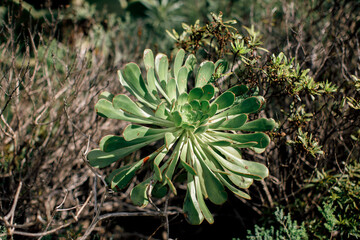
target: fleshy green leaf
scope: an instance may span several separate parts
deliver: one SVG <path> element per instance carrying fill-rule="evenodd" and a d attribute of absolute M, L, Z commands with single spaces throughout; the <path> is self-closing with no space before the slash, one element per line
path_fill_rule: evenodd
<path fill-rule="evenodd" d="M 167 194 L 168 190 L 167 186 L 163 183 L 156 183 L 154 186 L 154 187 L 151 193 L 152 195 L 153 196 L 157 198 L 161 198 L 165 196 Z"/>
<path fill-rule="evenodd" d="M 159 95 L 157 90 L 155 81 L 157 81 L 155 76 L 155 72 L 154 68 L 149 68 L 147 72 L 147 80 L 149 93 L 150 93 L 157 98 L 159 98 Z"/>
<path fill-rule="evenodd" d="M 114 95 L 106 91 L 104 92 L 102 92 L 99 96 L 99 100 L 102 99 L 108 100 L 108 101 L 112 102 L 112 100 L 114 96 Z"/>
<path fill-rule="evenodd" d="M 235 86 L 227 90 L 228 91 L 229 91 L 234 93 L 236 97 L 240 96 L 244 94 L 248 91 L 248 88 L 244 85 L 239 85 Z"/>
<path fill-rule="evenodd" d="M 178 142 L 169 159 L 167 162 L 166 170 L 165 175 L 167 182 L 173 193 L 176 195 L 177 193 L 176 189 L 172 183 L 172 181 L 171 180 L 178 162 L 180 155 L 180 151 L 179 151 L 182 147 L 183 146 L 183 142 L 184 136 L 182 136 L 180 140 Z"/>
<path fill-rule="evenodd" d="M 209 123 L 211 123 L 209 126 L 210 129 L 216 129 L 222 125 L 227 119 L 225 117 L 220 119 L 218 120 L 219 119 L 215 119 L 218 121 L 213 122 L 215 121 L 209 121 Z"/>
<path fill-rule="evenodd" d="M 125 66 L 125 67 L 122 74 L 120 70 L 118 72 L 120 82 L 130 93 L 138 98 L 138 100 L 151 107 L 154 108 L 156 101 L 149 93 L 149 92 L 141 75 L 141 71 L 139 67 L 134 63 L 130 63 Z"/>
<path fill-rule="evenodd" d="M 178 137 L 179 136 L 178 132 L 166 132 L 165 135 L 165 144 L 166 148 L 170 149 L 171 147 L 171 146 Z"/>
<path fill-rule="evenodd" d="M 194 134 L 200 134 L 206 132 L 208 128 L 208 126 L 201 126 L 197 128 L 194 132 Z"/>
<path fill-rule="evenodd" d="M 173 112 L 172 115 L 174 120 L 175 126 L 180 126 L 182 123 L 182 118 L 179 112 L 177 111 Z"/>
<path fill-rule="evenodd" d="M 269 119 L 262 118 L 249 122 L 238 128 L 238 130 L 249 131 L 269 131 L 273 130 L 276 126 L 276 122 L 272 119 Z"/>
<path fill-rule="evenodd" d="M 235 99 L 235 94 L 231 92 L 225 92 L 222 94 L 217 98 L 215 100 L 213 103 L 214 104 L 218 104 L 218 111 L 231 106 L 234 103 Z"/>
<path fill-rule="evenodd" d="M 176 55 L 174 63 L 174 77 L 177 78 L 178 74 L 179 71 L 182 66 L 184 60 L 185 52 L 183 49 L 179 49 L 179 50 Z"/>
<path fill-rule="evenodd" d="M 195 82 L 195 87 L 202 87 L 208 83 L 212 76 L 214 72 L 215 66 L 213 62 L 209 61 L 204 61 L 200 66 Z"/>
<path fill-rule="evenodd" d="M 193 175 L 197 175 L 196 170 L 190 165 L 186 162 L 182 160 L 181 159 L 181 164 L 187 172 Z"/>
<path fill-rule="evenodd" d="M 177 77 L 177 83 L 179 94 L 180 94 L 187 91 L 187 85 L 188 75 L 189 71 L 187 67 L 184 66 L 179 69 Z"/>
<path fill-rule="evenodd" d="M 121 137 L 111 136 L 113 138 L 106 138 L 106 143 L 100 143 L 104 148 L 105 152 L 99 149 L 94 149 L 88 153 L 87 158 L 91 166 L 102 168 L 107 166 L 123 157 L 125 157 L 135 151 L 153 142 L 163 138 L 164 134 L 156 134 L 158 135 L 153 135 L 147 138 L 139 139 L 134 140 L 129 142 L 123 141 L 123 145 L 119 145 L 118 142 Z"/>
<path fill-rule="evenodd" d="M 204 217 L 200 209 L 199 203 L 196 196 L 196 191 L 195 187 L 194 176 L 188 173 L 187 188 L 187 190 L 184 202 L 183 209 L 186 219 L 189 223 L 193 225 L 197 225 L 201 224 L 204 218 Z"/>
<path fill-rule="evenodd" d="M 195 99 L 198 100 L 202 97 L 204 93 L 202 89 L 203 88 L 193 88 L 189 93 L 188 101 L 190 102 L 191 101 Z"/>
<path fill-rule="evenodd" d="M 259 176 L 254 176 L 244 167 L 246 166 L 239 166 L 239 165 L 234 163 L 234 161 L 230 161 L 230 159 L 225 159 L 220 155 L 213 150 L 213 149 L 209 147 L 210 148 L 206 149 L 209 154 L 207 154 L 208 157 L 214 159 L 212 160 L 218 162 L 221 166 L 232 172 L 242 176 L 248 177 L 252 177 L 258 179 L 263 179 Z M 225 147 L 217 148 L 219 147 L 214 147 L 217 149 L 221 149 L 221 150 Z"/>
<path fill-rule="evenodd" d="M 153 128 L 149 128 L 144 126 L 129 124 L 125 129 L 123 133 L 124 139 L 127 141 L 129 141 L 145 137 L 146 136 L 162 133 L 175 130 L 175 128 Z"/>
<path fill-rule="evenodd" d="M 161 102 L 157 107 L 156 111 L 155 112 L 155 117 L 162 119 L 167 119 L 168 115 L 167 116 L 166 102 Z"/>
<path fill-rule="evenodd" d="M 216 115 L 214 118 L 216 118 L 233 115 L 243 113 L 253 113 L 258 111 L 264 103 L 264 99 L 265 98 L 257 96 L 259 97 L 250 97 L 233 106 L 225 111 Z"/>
<path fill-rule="evenodd" d="M 139 138 L 132 141 L 129 141 L 125 140 L 125 138 L 121 136 L 111 135 L 107 135 L 100 140 L 99 146 L 102 151 L 107 152 L 111 152 L 118 149 L 135 145 L 141 143 L 145 142 L 146 141 L 150 139 L 148 138 Z M 163 136 L 166 134 L 165 133 L 161 135 Z M 161 136 L 158 137 L 161 138 Z"/>
<path fill-rule="evenodd" d="M 179 106 L 181 106 L 188 102 L 188 94 L 185 92 L 184 92 L 178 97 L 177 104 Z"/>
<path fill-rule="evenodd" d="M 111 188 L 113 188 L 118 187 L 120 190 L 126 187 L 130 181 L 134 176 L 137 170 L 141 167 L 143 163 L 142 161 L 138 161 L 138 162 L 124 166 L 114 171 L 108 176 L 108 180 L 111 184 Z"/>
<path fill-rule="evenodd" d="M 209 200 L 215 204 L 220 204 L 224 203 L 227 199 L 227 194 L 223 186 L 223 185 L 218 179 L 211 171 L 208 167 L 204 162 L 200 160 L 200 163 L 203 170 L 202 175 L 203 179 L 205 179 L 205 185 L 209 199 Z"/>
<path fill-rule="evenodd" d="M 133 102 L 130 98 L 125 95 L 120 94 L 120 95 L 115 96 L 113 100 L 113 105 L 115 109 L 117 109 L 125 111 L 128 116 L 134 115 L 140 118 L 144 119 L 145 120 L 141 122 L 138 120 L 134 120 L 133 117 L 130 121 L 137 123 L 148 122 L 155 125 L 164 126 L 172 126 L 173 124 L 172 122 L 156 117 L 153 112 L 151 115 L 146 112 Z M 126 119 L 121 119 L 124 120 L 128 120 Z"/>
<path fill-rule="evenodd" d="M 200 100 L 206 100 L 208 101 L 213 98 L 215 93 L 215 89 L 212 85 L 208 84 L 202 87 L 204 93 Z"/>
<path fill-rule="evenodd" d="M 247 115 L 245 114 L 239 114 L 241 115 L 232 116 L 227 119 L 227 121 L 224 121 L 223 124 L 222 124 L 215 129 L 229 130 L 234 130 L 239 128 L 244 125 L 247 120 Z M 222 118 L 225 119 L 227 118 Z M 214 129 L 216 128 L 212 128 Z"/>
<path fill-rule="evenodd" d="M 186 171 L 193 175 L 197 175 L 197 174 L 194 168 L 188 163 L 187 162 L 188 145 L 188 144 L 187 140 L 184 144 L 182 150 L 181 148 L 180 158 L 182 166 L 184 167 Z"/>
<path fill-rule="evenodd" d="M 173 79 L 173 78 L 169 80 L 167 85 L 166 86 L 166 92 L 168 96 L 171 101 L 174 99 L 176 99 L 177 95 L 177 89 L 175 79 Z"/>
<path fill-rule="evenodd" d="M 235 148 L 251 148 L 257 145 L 259 143 L 255 142 L 249 142 L 245 143 L 235 144 L 230 145 Z"/>
<path fill-rule="evenodd" d="M 144 61 L 145 68 L 147 71 L 151 68 L 155 69 L 154 68 L 154 57 L 153 52 L 149 49 L 145 49 L 143 57 L 143 61 Z"/>
<path fill-rule="evenodd" d="M 141 207 L 145 207 L 149 202 L 148 195 L 147 193 L 149 188 L 151 179 L 149 177 L 148 179 L 142 182 L 136 186 L 131 190 L 130 197 L 132 202 L 136 205 Z"/>
<path fill-rule="evenodd" d="M 215 115 L 218 109 L 218 104 L 214 103 L 216 104 L 213 104 L 211 105 L 207 114 L 210 116 L 208 117 L 211 117 Z"/>
<path fill-rule="evenodd" d="M 232 152 L 227 150 L 229 149 L 224 148 L 216 147 L 216 149 L 226 156 L 229 161 L 245 169 L 250 174 L 249 177 L 253 177 L 258 180 L 263 179 L 269 175 L 269 173 L 268 168 L 264 165 L 263 164 L 251 161 L 244 160 L 231 153 Z M 232 171 L 232 168 L 228 170 Z"/>
<path fill-rule="evenodd" d="M 221 176 L 219 176 L 220 179 L 225 186 L 235 194 L 242 198 L 250 200 L 251 198 L 248 194 L 242 191 L 235 187 L 223 177 Z"/>
<path fill-rule="evenodd" d="M 200 109 L 200 102 L 197 100 L 193 100 L 189 102 L 189 103 L 194 111 L 199 111 Z"/>
<path fill-rule="evenodd" d="M 231 146 L 231 142 L 223 140 L 218 141 L 210 142 L 208 143 L 213 146 L 218 146 L 222 147 L 227 146 Z"/>
<path fill-rule="evenodd" d="M 124 154 L 119 153 L 119 151 L 115 152 L 116 153 L 110 152 L 104 152 L 99 149 L 93 149 L 88 153 L 87 158 L 89 161 L 90 165 L 95 166 L 93 167 L 98 167 L 100 168 L 105 167 L 116 161 L 122 157 L 125 156 L 130 153 L 127 152 Z"/>
<path fill-rule="evenodd" d="M 203 215 L 208 222 L 208 223 L 212 224 L 214 221 L 213 217 L 211 213 L 207 207 L 203 198 L 202 189 L 200 186 L 200 182 L 199 179 L 201 179 L 197 176 L 194 176 L 196 191 L 196 195 L 199 205 L 199 207 Z"/>
<path fill-rule="evenodd" d="M 164 146 L 166 145 L 164 145 L 160 152 L 159 152 L 155 158 L 153 163 L 154 165 L 154 171 L 156 179 L 157 180 L 161 182 L 162 180 L 162 173 L 159 166 L 161 162 L 164 158 L 168 152 L 170 150 Z"/>
<path fill-rule="evenodd" d="M 234 141 L 241 143 L 253 142 L 257 142 L 258 144 L 254 147 L 261 148 L 265 148 L 270 142 L 270 138 L 266 134 L 261 132 L 257 133 L 247 134 L 235 134 L 220 132 L 214 132 L 213 134 L 217 136 L 225 137 Z"/>
<path fill-rule="evenodd" d="M 125 112 L 119 109 L 114 108 L 112 103 L 105 99 L 101 99 L 95 104 L 95 109 L 100 116 L 108 118 L 121 120 L 133 122 L 138 123 L 148 124 L 152 124 L 152 121 L 147 119 L 140 118 L 134 115 L 125 113 Z"/>
<path fill-rule="evenodd" d="M 191 162 L 194 167 L 194 168 L 198 174 L 197 176 L 203 176 L 203 169 L 200 163 L 200 159 L 204 158 L 201 154 L 196 148 L 197 142 L 194 141 L 196 139 L 192 139 L 194 140 L 192 141 L 189 141 L 188 154 L 188 162 Z M 206 186 L 205 188 L 205 179 L 202 177 L 196 178 L 193 179 L 198 179 L 200 184 L 202 195 L 206 198 L 208 198 Z"/>
<path fill-rule="evenodd" d="M 224 178 L 228 177 L 231 182 L 236 186 L 240 188 L 245 189 L 249 188 L 253 182 L 253 180 L 252 178 L 248 178 L 243 176 L 240 176 L 230 172 L 231 171 L 227 171 L 228 175 L 222 177 L 224 177 Z"/>
<path fill-rule="evenodd" d="M 169 65 L 168 58 L 166 55 L 162 54 L 158 54 L 155 59 L 155 69 L 157 74 L 159 78 L 159 81 L 160 83 L 164 81 L 167 85 L 168 79 L 168 69 Z"/>
<path fill-rule="evenodd" d="M 134 115 L 146 118 L 149 118 L 150 116 L 149 114 L 144 111 L 137 105 L 127 96 L 122 94 L 115 96 L 113 100 L 113 105 L 115 109 L 120 109 L 128 113 L 134 114 Z"/>
<path fill-rule="evenodd" d="M 202 112 L 204 113 L 208 112 L 208 111 L 210 107 L 210 103 L 208 101 L 204 100 L 203 100 L 201 101 L 200 102 L 200 107 Z"/>

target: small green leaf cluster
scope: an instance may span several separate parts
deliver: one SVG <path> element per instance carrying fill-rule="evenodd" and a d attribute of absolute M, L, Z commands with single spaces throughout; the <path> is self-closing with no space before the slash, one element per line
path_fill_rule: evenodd
<path fill-rule="evenodd" d="M 359 110 L 360 108 L 360 102 L 358 98 L 350 96 L 347 96 L 346 98 L 348 105 L 352 108 L 356 110 Z M 355 89 L 359 94 L 360 92 L 360 79 L 358 78 L 354 75 L 351 76 L 353 81 L 352 83 Z"/>
<path fill-rule="evenodd" d="M 102 168 L 108 166 L 114 162 L 149 144 L 164 139 L 164 143 L 158 150 L 135 162 L 123 165 L 106 177 L 112 188 L 121 189 L 125 188 L 138 170 L 150 163 L 154 173 L 132 189 L 131 198 L 134 204 L 144 207 L 149 203 L 151 196 L 162 197 L 170 190 L 176 195 L 177 190 L 173 180 L 176 173 L 184 169 L 187 177 L 187 191 L 184 202 L 183 209 L 188 221 L 192 224 L 200 224 L 204 219 L 213 224 L 213 217 L 203 200 L 207 199 L 216 204 L 223 204 L 227 198 L 226 188 L 240 197 L 250 200 L 250 196 L 242 190 L 248 188 L 256 180 L 261 180 L 268 176 L 268 170 L 265 165 L 243 159 L 239 149 L 248 148 L 261 153 L 271 140 L 263 131 L 271 131 L 275 126 L 274 120 L 264 118 L 248 121 L 248 114 L 255 113 L 263 107 L 265 98 L 258 96 L 244 97 L 249 88 L 243 85 L 237 85 L 216 96 L 218 91 L 210 82 L 214 76 L 218 67 L 223 61 L 216 62 L 206 61 L 197 66 L 195 56 L 191 54 L 186 59 L 184 50 L 180 49 L 175 58 L 173 67 L 170 71 L 167 55 L 158 54 L 155 58 L 151 50 L 145 49 L 143 58 L 146 72 L 146 82 L 142 76 L 139 66 L 134 63 L 129 63 L 119 72 L 120 84 L 139 101 L 134 101 L 125 94 L 115 95 L 108 92 L 102 93 L 95 107 L 98 114 L 103 117 L 133 122 L 123 130 L 123 136 L 108 135 L 101 139 L 99 149 L 93 150 L 86 156 L 92 166 Z M 196 73 L 194 88 L 188 90 L 190 75 Z M 228 70 L 222 68 L 223 73 Z"/>
<path fill-rule="evenodd" d="M 353 75 L 350 77 L 352 77 L 353 83 L 356 90 L 356 91 L 360 91 L 360 80 L 357 76 Z"/>
<path fill-rule="evenodd" d="M 249 55 L 253 51 L 258 49 L 259 50 L 268 51 L 261 47 L 262 43 L 260 37 L 260 33 L 255 31 L 253 25 L 251 28 L 243 27 L 247 32 L 247 36 L 242 36 L 237 29 L 233 25 L 237 23 L 236 20 L 223 21 L 223 16 L 221 12 L 217 15 L 211 12 L 212 21 L 202 27 L 199 20 L 196 21 L 194 25 L 190 25 L 183 23 L 182 26 L 184 30 L 181 34 L 177 33 L 174 29 L 171 32 L 167 31 L 168 35 L 175 40 L 178 47 L 194 53 L 201 49 L 208 47 L 213 49 L 214 54 L 218 59 L 228 54 L 238 56 L 244 63 L 249 64 L 252 60 Z"/>
<path fill-rule="evenodd" d="M 290 105 L 290 109 L 289 113 L 283 111 L 284 113 L 284 114 L 288 115 L 288 121 L 295 124 L 295 125 L 299 127 L 305 124 L 310 121 L 313 117 L 313 114 L 305 111 L 305 105 L 303 104 L 295 108 L 295 105 L 293 101 Z"/>
<path fill-rule="evenodd" d="M 268 78 L 269 83 L 284 82 L 288 84 L 286 88 L 289 93 L 298 97 L 302 93 L 308 93 L 314 100 L 314 96 L 317 95 L 328 94 L 336 92 L 338 90 L 337 86 L 327 81 L 323 82 L 317 82 L 309 75 L 310 69 L 302 70 L 301 69 L 299 64 L 294 65 L 294 57 L 290 61 L 282 52 L 277 55 L 273 54 L 270 61 L 268 63 L 268 68 L 263 72 Z"/>
<path fill-rule="evenodd" d="M 305 154 L 310 154 L 311 156 L 316 157 L 316 155 L 323 154 L 325 153 L 320 149 L 323 148 L 319 144 L 317 140 L 313 138 L 312 134 L 307 132 L 303 132 L 302 128 L 298 128 L 297 134 L 297 138 L 294 142 L 294 140 L 289 140 L 287 143 L 291 145 L 300 146 L 301 146 L 301 150 L 305 151 L 307 153 Z"/>
<path fill-rule="evenodd" d="M 336 224 L 337 226 L 339 223 L 339 222 L 336 218 L 335 214 L 336 210 L 337 209 L 333 207 L 333 202 L 327 203 L 323 202 L 323 207 L 319 206 L 318 207 L 319 212 L 322 214 L 326 221 L 324 224 L 324 226 L 331 234 L 332 235 L 336 228 Z"/>
<path fill-rule="evenodd" d="M 322 216 L 321 218 L 313 219 L 308 222 L 310 231 L 320 239 L 328 239 L 332 237 L 338 236 L 342 239 L 360 238 L 360 205 L 359 207 L 360 198 L 359 194 L 360 188 L 360 164 L 355 159 L 352 163 L 347 165 L 346 164 L 342 174 L 333 174 L 332 171 L 317 171 L 316 176 L 306 187 L 311 190 L 313 195 L 320 192 L 322 195 L 318 209 Z"/>
<path fill-rule="evenodd" d="M 268 50 L 264 48 L 261 47 L 263 43 L 261 41 L 260 33 L 255 31 L 253 24 L 251 27 L 252 28 L 242 27 L 247 31 L 248 35 L 246 37 L 239 34 L 234 34 L 234 40 L 230 43 L 235 57 L 239 57 L 242 62 L 248 65 L 253 65 L 257 62 L 257 58 L 250 59 L 246 56 L 251 53 L 255 50 L 261 50 L 265 52 L 268 52 Z"/>
<path fill-rule="evenodd" d="M 268 228 L 262 227 L 255 225 L 254 233 L 250 230 L 248 230 L 247 240 L 283 240 L 287 239 L 298 240 L 304 240 L 308 239 L 308 235 L 306 231 L 305 224 L 303 223 L 299 226 L 296 220 L 292 220 L 289 212 L 288 215 L 284 215 L 283 209 L 277 208 L 274 214 L 276 221 L 279 226 L 272 225 Z"/>
<path fill-rule="evenodd" d="M 0 240 L 6 240 L 7 238 L 7 234 L 6 236 L 7 231 L 5 226 L 1 225 L 0 226 L 0 234 L 5 234 L 5 236 L 0 237 Z"/>
<path fill-rule="evenodd" d="M 287 140 L 287 144 L 294 146 L 300 151 L 305 152 L 306 155 L 310 154 L 311 156 L 315 157 L 320 154 L 324 154 L 325 153 L 321 150 L 322 146 L 320 146 L 317 140 L 313 138 L 313 136 L 311 133 L 305 132 L 302 130 L 313 118 L 313 114 L 305 111 L 305 105 L 303 104 L 295 108 L 295 104 L 293 101 L 290 105 L 290 111 L 288 112 L 282 111 L 287 117 L 288 122 L 295 127 L 297 127 L 296 132 L 296 136 L 294 140 Z"/>

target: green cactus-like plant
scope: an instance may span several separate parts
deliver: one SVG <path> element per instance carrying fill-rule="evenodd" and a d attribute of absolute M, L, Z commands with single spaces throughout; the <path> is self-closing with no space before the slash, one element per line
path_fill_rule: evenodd
<path fill-rule="evenodd" d="M 244 97 L 249 88 L 243 85 L 232 87 L 214 99 L 217 89 L 211 84 L 218 68 L 225 74 L 226 68 L 219 67 L 226 65 L 222 59 L 217 62 L 205 61 L 196 69 L 196 59 L 194 55 L 190 55 L 185 59 L 185 51 L 180 49 L 175 58 L 172 71 L 169 71 L 169 62 L 167 56 L 163 54 L 158 54 L 155 59 L 151 50 L 146 49 L 143 56 L 146 72 L 146 82 L 142 77 L 140 68 L 134 63 L 127 64 L 123 71 L 118 72 L 121 85 L 139 101 L 135 102 L 126 95 L 122 94 L 115 96 L 108 92 L 102 93 L 98 102 L 95 107 L 98 114 L 103 117 L 133 122 L 124 129 L 123 136 L 108 135 L 101 139 L 99 149 L 95 149 L 89 152 L 87 158 L 92 166 L 102 168 L 153 142 L 163 139 L 165 143 L 159 149 L 144 158 L 116 169 L 106 178 L 112 188 L 121 189 L 125 188 L 136 173 L 141 168 L 147 163 L 151 163 L 154 174 L 133 188 L 130 197 L 134 204 L 141 206 L 147 206 L 150 196 L 163 197 L 169 189 L 176 194 L 176 188 L 173 183 L 173 175 L 182 168 L 186 170 L 187 176 L 187 191 L 184 202 L 183 209 L 186 217 L 191 224 L 200 224 L 204 218 L 210 223 L 214 223 L 213 217 L 206 205 L 204 199 L 208 199 L 215 204 L 223 204 L 227 199 L 227 193 L 226 188 L 242 198 L 250 199 L 250 196 L 241 190 L 249 187 L 256 180 L 261 180 L 268 176 L 268 168 L 260 163 L 244 160 L 239 152 L 240 148 L 250 148 L 258 152 L 263 151 L 270 141 L 269 137 L 261 131 L 268 131 L 273 129 L 275 125 L 274 120 L 261 118 L 253 121 L 248 121 L 248 114 L 260 110 L 265 102 L 262 96 Z M 196 70 L 195 87 L 187 92 L 189 75 Z"/>

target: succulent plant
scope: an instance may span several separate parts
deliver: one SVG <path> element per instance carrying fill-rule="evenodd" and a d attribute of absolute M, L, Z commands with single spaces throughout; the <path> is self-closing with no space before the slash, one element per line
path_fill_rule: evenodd
<path fill-rule="evenodd" d="M 204 218 L 211 224 L 214 220 L 205 203 L 205 198 L 216 204 L 223 204 L 227 199 L 227 189 L 244 199 L 250 199 L 249 195 L 240 189 L 247 189 L 256 180 L 261 180 L 268 176 L 268 170 L 265 165 L 243 159 L 240 153 L 240 148 L 250 148 L 257 152 L 262 152 L 271 140 L 263 131 L 271 131 L 275 125 L 274 120 L 262 118 L 248 122 L 248 114 L 256 112 L 261 109 L 264 103 L 264 98 L 259 96 L 245 97 L 248 89 L 245 85 L 234 86 L 216 97 L 218 90 L 211 83 L 218 74 L 225 73 L 227 64 L 223 59 L 216 62 L 206 61 L 197 66 L 195 55 L 190 55 L 185 59 L 185 51 L 180 49 L 175 58 L 172 71 L 169 70 L 169 62 L 166 55 L 158 54 L 155 59 L 151 50 L 146 49 L 143 57 L 146 73 L 146 82 L 142 76 L 140 68 L 134 63 L 128 63 L 122 71 L 118 71 L 120 82 L 125 89 L 139 101 L 135 102 L 125 94 L 115 95 L 108 92 L 102 93 L 95 107 L 98 114 L 103 117 L 133 122 L 123 130 L 123 136 L 108 135 L 101 139 L 98 149 L 90 151 L 87 158 L 92 166 L 103 168 L 141 148 L 154 142 L 163 140 L 163 145 L 151 154 L 137 161 L 126 164 L 115 170 L 106 178 L 112 188 L 121 189 L 125 188 L 141 167 L 152 165 L 153 174 L 132 189 L 130 196 L 134 204 L 146 207 L 151 197 L 163 197 L 170 189 L 175 195 L 177 191 L 173 179 L 176 173 L 182 170 L 187 176 L 187 190 L 183 207 L 184 214 L 191 224 L 200 224 Z M 196 72 L 194 87 L 188 92 L 188 80 L 193 72 Z"/>

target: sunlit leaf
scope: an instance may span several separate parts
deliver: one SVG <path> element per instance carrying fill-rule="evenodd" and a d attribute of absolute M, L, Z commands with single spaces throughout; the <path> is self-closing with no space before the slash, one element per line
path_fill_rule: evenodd
<path fill-rule="evenodd" d="M 214 73 L 215 66 L 213 62 L 207 61 L 208 62 L 203 62 L 200 66 L 195 82 L 195 87 L 202 87 L 208 83 L 211 78 L 213 73 Z"/>
<path fill-rule="evenodd" d="M 231 92 L 225 92 L 217 98 L 216 99 L 213 103 L 218 105 L 218 111 L 231 106 L 234 102 L 235 100 L 235 94 Z"/>
<path fill-rule="evenodd" d="M 177 53 L 175 58 L 174 65 L 174 76 L 177 77 L 178 75 L 178 73 L 183 64 L 184 59 L 185 55 L 185 51 L 182 49 L 180 49 Z"/>
<path fill-rule="evenodd" d="M 130 197 L 133 203 L 138 206 L 143 207 L 144 207 L 149 203 L 148 194 L 147 194 L 150 184 L 151 179 L 147 179 L 136 186 L 131 190 Z"/>
<path fill-rule="evenodd" d="M 184 202 L 183 209 L 186 219 L 189 223 L 193 225 L 197 225 L 201 224 L 204 218 L 202 211 L 200 209 L 199 203 L 196 196 L 196 191 L 194 179 L 193 175 L 189 174 L 188 175 L 187 186 L 187 190 Z"/>
<path fill-rule="evenodd" d="M 203 93 L 203 96 L 199 99 L 202 100 L 206 100 L 208 101 L 214 97 L 215 92 L 215 88 L 211 85 L 207 84 L 202 87 L 204 95 Z"/>
<path fill-rule="evenodd" d="M 143 59 L 145 67 L 147 71 L 151 68 L 154 69 L 155 66 L 154 61 L 154 57 L 153 53 L 150 49 L 146 49 L 144 52 Z"/>
<path fill-rule="evenodd" d="M 179 69 L 177 77 L 177 83 L 179 94 L 180 94 L 187 91 L 187 84 L 188 72 L 189 72 L 188 68 L 184 66 Z"/>
<path fill-rule="evenodd" d="M 256 112 L 260 109 L 264 102 L 264 99 L 261 97 L 251 97 L 244 100 L 223 112 L 216 115 L 215 118 L 216 118 L 233 115 L 241 113 L 252 113 Z"/>
<path fill-rule="evenodd" d="M 158 54 L 155 59 L 155 69 L 159 79 L 160 83 L 161 83 L 163 80 L 166 84 L 168 80 L 168 70 L 169 64 L 167 56 L 163 54 Z"/>
<path fill-rule="evenodd" d="M 253 121 L 248 122 L 242 126 L 238 128 L 238 130 L 249 131 L 270 131 L 276 127 L 276 123 L 273 119 L 269 119 L 261 118 L 262 119 L 257 119 Z"/>
<path fill-rule="evenodd" d="M 188 101 L 190 102 L 195 99 L 198 100 L 202 98 L 200 97 L 202 97 L 204 93 L 202 89 L 200 88 L 193 88 L 189 93 Z"/>

